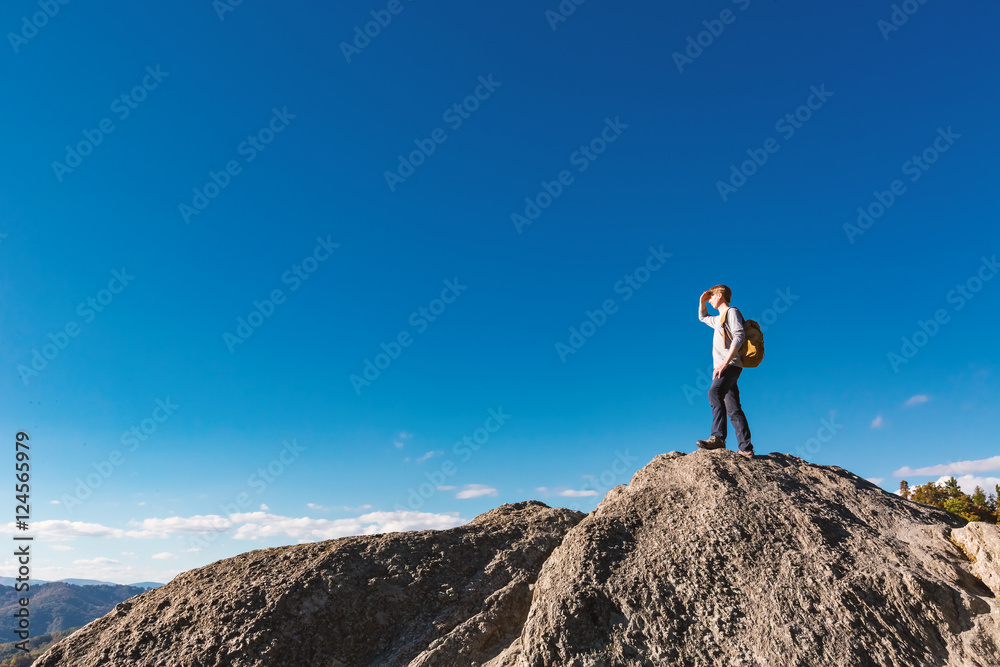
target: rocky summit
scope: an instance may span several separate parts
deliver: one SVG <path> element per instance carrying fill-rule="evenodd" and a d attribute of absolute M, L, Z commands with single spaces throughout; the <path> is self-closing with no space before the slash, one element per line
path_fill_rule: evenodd
<path fill-rule="evenodd" d="M 503 505 L 456 529 L 362 536 L 252 552 L 184 573 L 165 586 L 132 598 L 55 646 L 34 664 L 39 667 L 301 667 L 388 666 L 567 667 L 692 665 L 775 666 L 1000 666 L 1000 529 L 900 498 L 841 468 L 816 465 L 781 453 L 745 460 L 729 450 L 663 453 L 637 472 L 629 484 L 613 488 L 590 515 L 531 502 Z"/>

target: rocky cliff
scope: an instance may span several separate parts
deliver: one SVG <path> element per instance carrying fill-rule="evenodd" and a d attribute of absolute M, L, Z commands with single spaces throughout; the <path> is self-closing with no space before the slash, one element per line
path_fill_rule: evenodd
<path fill-rule="evenodd" d="M 532 502 L 501 506 L 456 529 L 366 536 L 252 552 L 182 574 L 165 586 L 132 599 L 49 650 L 36 664 L 40 667 L 155 666 L 326 667 L 390 665 L 512 667 L 711 665 L 771 666 L 824 665 L 1000 665 L 1000 530 L 896 497 L 840 468 L 813 465 L 791 456 L 773 454 L 746 461 L 728 450 L 659 455 L 624 485 L 612 490 L 589 516 Z"/>

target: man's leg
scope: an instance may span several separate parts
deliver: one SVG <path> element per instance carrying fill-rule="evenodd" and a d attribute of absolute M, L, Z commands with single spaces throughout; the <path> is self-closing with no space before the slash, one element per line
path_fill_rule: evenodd
<path fill-rule="evenodd" d="M 727 396 L 742 369 L 732 366 L 728 366 L 723 371 L 720 377 L 714 378 L 707 393 L 713 414 L 711 435 L 725 440 L 727 433 Z"/>
<path fill-rule="evenodd" d="M 739 450 L 753 452 L 753 448 L 751 440 L 751 435 L 747 420 L 741 406 L 738 386 L 736 381 L 741 373 L 743 368 L 738 368 L 728 392 L 724 396 L 725 407 L 732 422 L 739 446 Z"/>

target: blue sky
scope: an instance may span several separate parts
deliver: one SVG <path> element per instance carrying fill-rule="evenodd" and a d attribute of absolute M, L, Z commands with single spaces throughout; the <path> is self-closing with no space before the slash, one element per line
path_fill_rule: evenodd
<path fill-rule="evenodd" d="M 556 2 L 490 4 L 352 1 L 329 7 L 204 1 L 183 6 L 89 5 L 16 2 L 3 8 L 6 149 L 0 188 L 2 433 L 30 433 L 35 576 L 164 581 L 184 570 L 255 548 L 376 531 L 454 526 L 504 502 L 532 499 L 588 511 L 659 452 L 691 450 L 710 430 L 710 412 L 700 380 L 710 367 L 711 332 L 695 318 L 698 295 L 713 284 L 728 283 L 743 314 L 766 324 L 766 361 L 740 378 L 742 396 L 757 452 L 783 451 L 851 470 L 894 491 L 904 473 L 912 485 L 956 473 L 968 484 L 1000 478 L 996 428 L 1000 391 L 991 334 L 997 327 L 996 161 L 999 148 L 996 7 L 938 2 L 799 6 L 763 0 L 621 7 L 592 0 L 563 17 Z"/>

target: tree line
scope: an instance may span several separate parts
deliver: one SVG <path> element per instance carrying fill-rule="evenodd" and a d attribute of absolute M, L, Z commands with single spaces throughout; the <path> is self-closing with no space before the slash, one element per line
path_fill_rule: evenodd
<path fill-rule="evenodd" d="M 942 484 L 932 482 L 911 488 L 905 479 L 900 484 L 899 495 L 906 499 L 940 508 L 962 517 L 970 521 L 981 521 L 995 524 L 1000 523 L 1000 509 L 998 509 L 998 498 L 1000 498 L 1000 485 L 995 486 L 995 492 L 988 495 L 978 484 L 971 495 L 962 491 L 955 477 L 951 477 Z"/>

